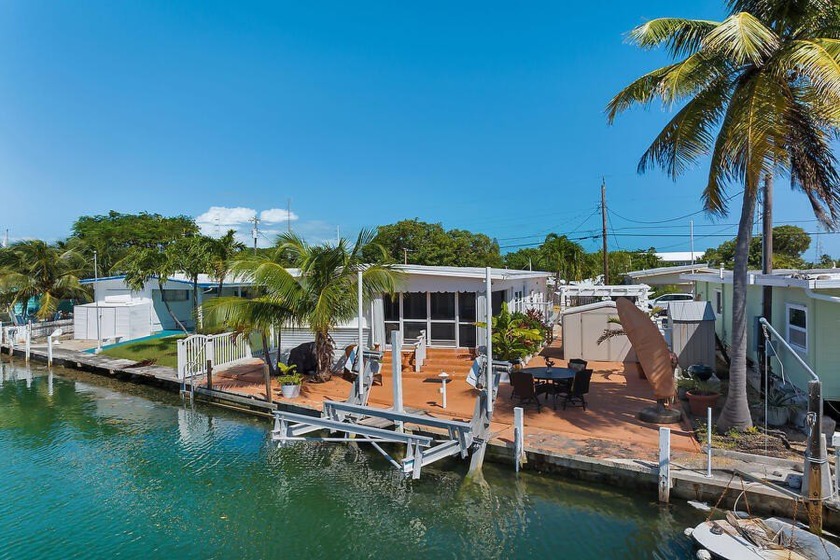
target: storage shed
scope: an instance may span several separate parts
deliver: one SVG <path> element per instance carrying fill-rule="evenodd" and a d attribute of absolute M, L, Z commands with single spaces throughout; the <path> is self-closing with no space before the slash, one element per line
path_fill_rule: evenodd
<path fill-rule="evenodd" d="M 636 356 L 627 337 L 623 335 L 610 338 L 600 344 L 596 343 L 606 329 L 619 329 L 620 325 L 609 323 L 609 317 L 618 317 L 615 301 L 602 301 L 590 304 L 567 309 L 562 315 L 562 335 L 564 354 L 566 360 L 577 358 L 589 361 L 636 361 Z"/>
<path fill-rule="evenodd" d="M 74 339 L 97 340 L 97 329 L 96 314 L 98 309 L 100 317 L 99 332 L 101 340 L 130 340 L 151 335 L 151 302 L 130 300 L 130 296 L 110 296 L 98 304 L 92 303 L 74 306 Z"/>
<path fill-rule="evenodd" d="M 680 366 L 684 369 L 694 364 L 703 364 L 714 367 L 715 363 L 715 314 L 710 302 L 700 301 L 696 302 L 672 302 L 667 304 L 668 327 L 670 331 L 670 339 L 672 351 L 678 356 Z"/>

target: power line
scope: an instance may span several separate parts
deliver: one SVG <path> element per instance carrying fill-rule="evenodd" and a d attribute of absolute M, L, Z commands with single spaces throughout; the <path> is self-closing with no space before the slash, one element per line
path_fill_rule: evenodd
<path fill-rule="evenodd" d="M 644 224 L 659 224 L 672 222 L 682 220 L 706 212 L 705 208 L 697 211 L 684 215 L 673 218 L 652 221 L 636 220 L 622 216 L 614 211 L 610 210 L 617 217 L 629 222 Z M 743 193 L 743 190 L 725 199 L 727 202 Z"/>

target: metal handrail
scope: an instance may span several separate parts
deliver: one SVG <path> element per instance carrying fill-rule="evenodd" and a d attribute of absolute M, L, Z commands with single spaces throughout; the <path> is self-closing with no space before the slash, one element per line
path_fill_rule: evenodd
<path fill-rule="evenodd" d="M 759 317 L 759 323 L 777 337 L 779 343 L 789 350 L 790 353 L 799 364 L 817 381 L 821 381 L 819 377 L 807 363 L 800 357 L 798 353 L 772 326 L 764 317 Z"/>

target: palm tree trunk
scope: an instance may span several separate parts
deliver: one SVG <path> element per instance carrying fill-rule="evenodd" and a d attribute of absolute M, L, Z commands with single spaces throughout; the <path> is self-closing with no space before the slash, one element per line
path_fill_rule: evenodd
<path fill-rule="evenodd" d="M 332 341 L 328 332 L 316 332 L 316 352 L 317 370 L 316 377 L 317 381 L 321 382 L 330 381 L 332 373 L 332 363 L 334 352 Z"/>
<path fill-rule="evenodd" d="M 748 261 L 756 199 L 756 191 L 748 186 L 745 190 L 736 243 L 733 277 L 732 320 L 732 334 L 730 354 L 729 390 L 727 399 L 718 420 L 718 430 L 724 432 L 734 429 L 742 431 L 753 426 L 747 399 L 747 319 L 746 315 L 748 279 Z"/>
<path fill-rule="evenodd" d="M 261 336 L 263 348 L 263 358 L 268 368 L 269 375 L 272 375 L 276 373 L 275 367 L 272 363 L 270 354 L 269 349 L 269 343 L 268 338 L 265 332 L 261 332 Z"/>
<path fill-rule="evenodd" d="M 176 324 L 185 334 L 189 334 L 188 330 L 183 324 L 177 317 L 172 310 L 168 302 L 165 298 L 164 291 L 164 287 L 162 283 L 158 283 L 161 296 L 161 300 L 165 307 L 167 311 L 172 318 Z"/>

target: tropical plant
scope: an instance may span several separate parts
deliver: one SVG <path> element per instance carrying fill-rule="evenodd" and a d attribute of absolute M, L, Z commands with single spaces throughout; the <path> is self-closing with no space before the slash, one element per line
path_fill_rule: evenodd
<path fill-rule="evenodd" d="M 189 237 L 184 237 L 167 246 L 164 252 L 166 260 L 170 263 L 171 270 L 183 273 L 189 279 L 192 287 L 193 315 L 196 321 L 196 325 L 201 326 L 202 319 L 198 311 L 198 295 L 199 291 L 198 282 L 200 274 L 212 272 L 214 265 L 212 258 L 211 247 L 214 240 L 205 236 L 198 235 Z"/>
<path fill-rule="evenodd" d="M 221 296 L 225 278 L 229 272 L 238 253 L 245 249 L 245 245 L 235 239 L 236 230 L 230 229 L 225 235 L 218 239 L 212 238 L 207 238 L 207 247 L 212 274 L 218 283 L 218 295 Z"/>
<path fill-rule="evenodd" d="M 55 315 L 61 299 L 79 299 L 85 301 L 90 299 L 89 292 L 80 284 L 79 273 L 85 267 L 84 258 L 73 250 L 62 250 L 41 240 L 29 240 L 16 243 L 0 250 L 0 300 L 6 305 L 12 307 L 19 304 L 26 310 L 31 300 L 38 300 L 37 318 L 44 321 Z"/>
<path fill-rule="evenodd" d="M 124 281 L 129 288 L 135 291 L 142 291 L 149 280 L 155 279 L 165 308 L 175 323 L 185 333 L 189 333 L 186 327 L 172 310 L 166 297 L 164 288 L 169 278 L 175 271 L 175 264 L 167 253 L 156 248 L 136 247 L 128 251 L 124 258 L 113 265 L 124 272 L 125 276 Z"/>
<path fill-rule="evenodd" d="M 494 359 L 515 362 L 534 352 L 543 340 L 543 335 L 540 329 L 525 326 L 522 321 L 509 312 L 507 304 L 503 302 L 500 313 L 492 318 L 492 349 Z M 476 323 L 477 327 L 486 328 L 486 323 Z"/>
<path fill-rule="evenodd" d="M 375 232 L 363 229 L 352 246 L 343 238 L 336 244 L 311 245 L 292 232 L 280 236 L 273 256 L 237 260 L 232 268 L 233 272 L 252 279 L 262 294 L 246 303 L 234 303 L 230 298 L 208 302 L 213 312 L 224 309 L 230 321 L 260 326 L 263 330 L 271 324 L 295 324 L 308 327 L 315 336 L 317 370 L 315 381 L 325 381 L 330 379 L 335 347 L 330 332 L 338 325 L 355 317 L 358 309 L 357 288 L 357 274 L 361 270 L 363 297 L 367 299 L 382 293 L 394 294 L 401 275 L 389 265 L 364 265 L 363 252 L 379 251 L 382 259 L 386 257 L 383 249 L 372 242 Z M 283 261 L 288 258 L 296 269 L 287 269 L 281 262 L 280 255 Z"/>
<path fill-rule="evenodd" d="M 746 429 L 752 426 L 746 392 L 746 306 L 747 264 L 756 200 L 762 181 L 771 183 L 777 174 L 788 175 L 793 188 L 805 192 L 817 217 L 829 228 L 835 227 L 840 207 L 840 181 L 830 140 L 840 132 L 840 7 L 835 0 L 728 0 L 729 15 L 722 22 L 676 18 L 655 19 L 630 31 L 630 40 L 642 48 L 664 47 L 677 62 L 645 74 L 616 95 L 607 106 L 608 121 L 612 123 L 618 114 L 635 105 L 646 106 L 658 98 L 668 107 L 681 107 L 642 156 L 637 170 L 642 173 L 657 165 L 675 179 L 703 157 L 711 155 L 708 181 L 702 195 L 705 211 L 718 216 L 727 214 L 727 186 L 736 183 L 744 187 L 735 253 L 730 382 L 729 393 L 719 421 L 719 430 Z"/>

